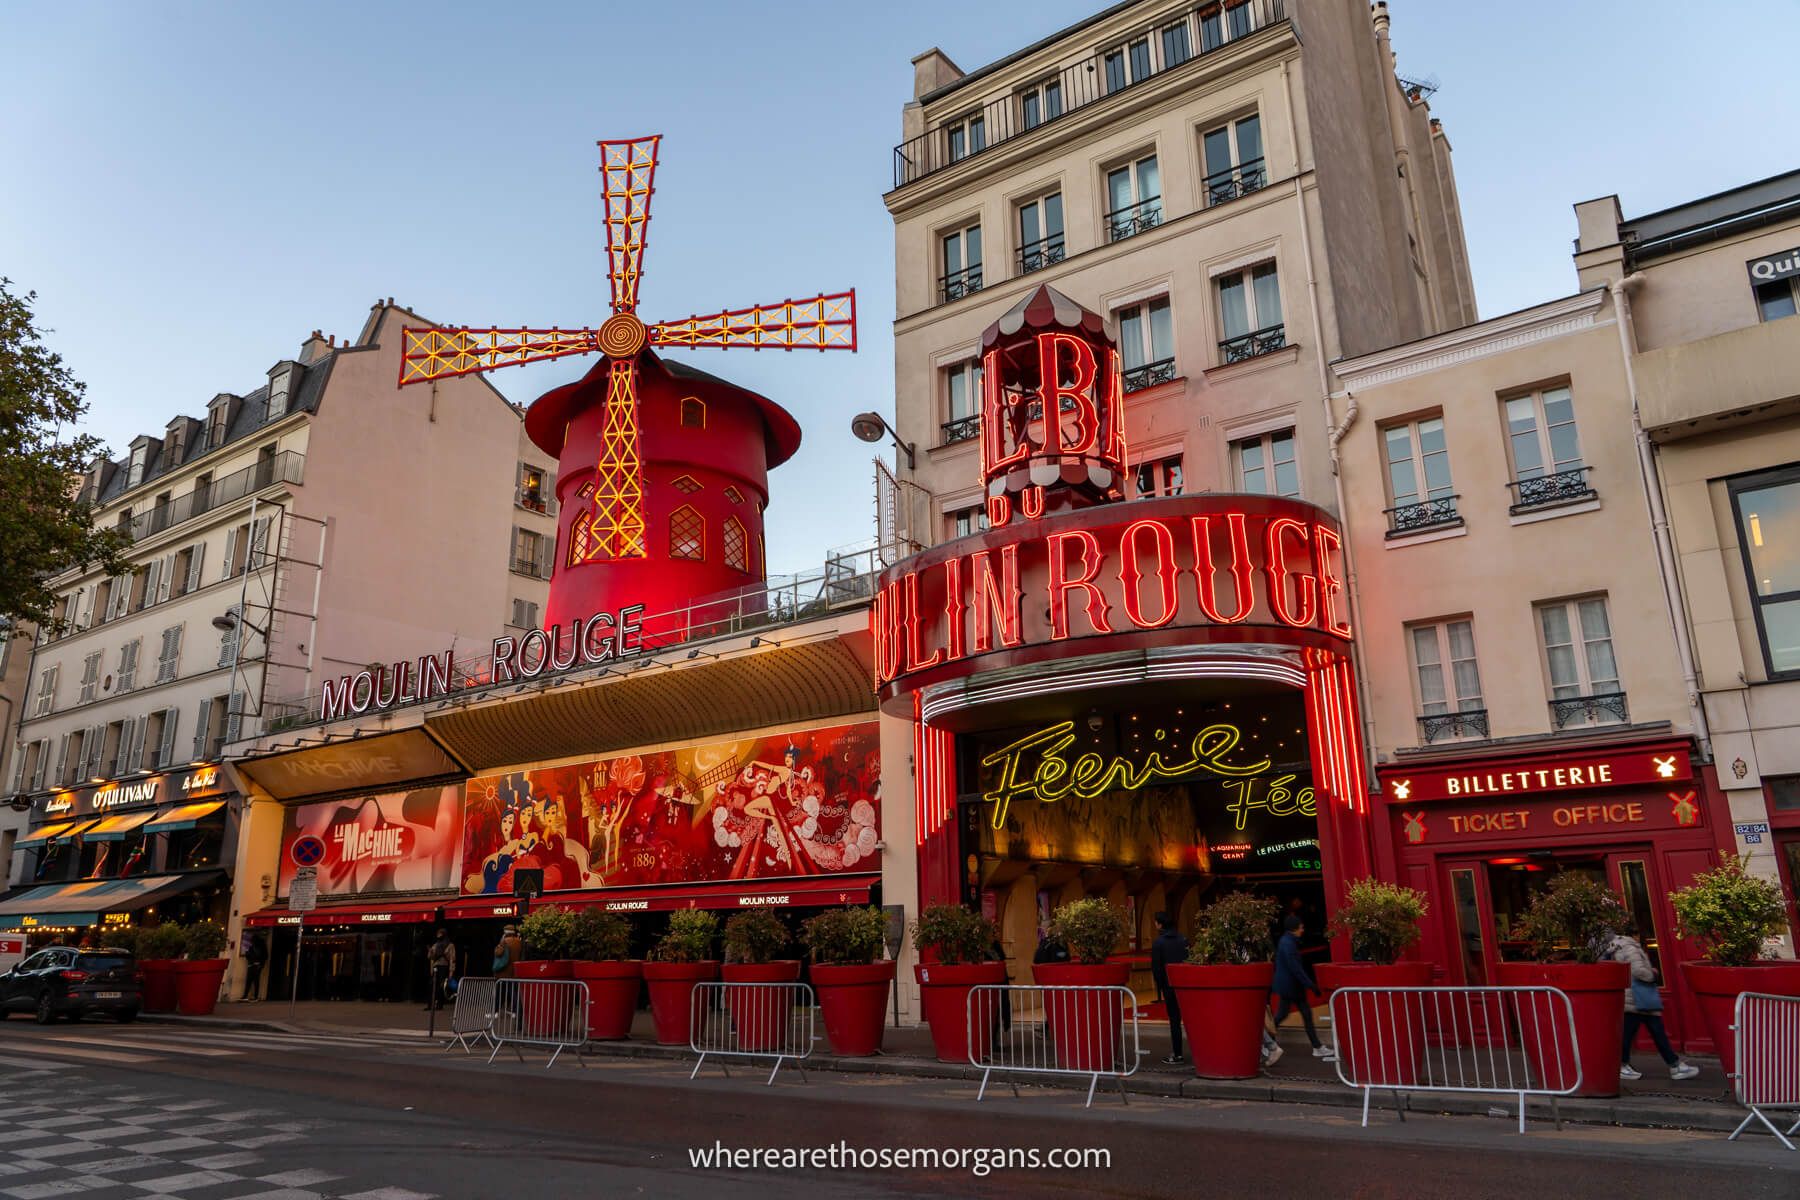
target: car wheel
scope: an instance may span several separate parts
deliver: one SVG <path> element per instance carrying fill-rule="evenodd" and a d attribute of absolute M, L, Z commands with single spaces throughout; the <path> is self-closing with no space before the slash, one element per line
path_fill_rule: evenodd
<path fill-rule="evenodd" d="M 117 1015 L 117 1020 L 121 1023 L 129 1023 L 135 1021 L 140 1013 L 138 1008 L 133 1007 L 121 1010 Z"/>
<path fill-rule="evenodd" d="M 36 1021 L 40 1024 L 48 1025 L 54 1022 L 57 1015 L 53 1006 L 51 997 L 47 991 L 40 995 L 35 1012 Z"/>

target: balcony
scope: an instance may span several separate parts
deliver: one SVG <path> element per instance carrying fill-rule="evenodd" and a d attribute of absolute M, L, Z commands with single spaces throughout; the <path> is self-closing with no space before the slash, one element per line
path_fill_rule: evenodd
<path fill-rule="evenodd" d="M 1429 745 L 1444 741 L 1467 739 L 1484 739 L 1490 737 L 1488 711 L 1483 708 L 1436 714 L 1422 715 L 1417 718 L 1424 743 Z"/>
<path fill-rule="evenodd" d="M 510 569 L 513 573 L 536 579 L 547 580 L 551 577 L 550 565 L 536 558 L 524 558 L 514 557 L 511 561 Z"/>
<path fill-rule="evenodd" d="M 1123 391 L 1128 394 L 1144 390 L 1171 381 L 1175 378 L 1175 358 L 1169 357 L 1124 369 L 1122 373 Z"/>
<path fill-rule="evenodd" d="M 941 276 L 939 280 L 940 303 L 948 303 L 980 291 L 983 285 L 981 265 L 977 264 L 961 271 Z"/>
<path fill-rule="evenodd" d="M 1778 404 L 1784 412 L 1800 410 L 1800 318 L 1788 318 L 1754 325 L 1694 341 L 1670 345 L 1639 354 L 1634 362 L 1643 425 L 1659 441 L 1705 433 L 1744 410 L 1761 409 L 1754 419 L 1765 420 L 1780 414 L 1764 407 Z"/>
<path fill-rule="evenodd" d="M 1219 205 L 1260 190 L 1268 184 L 1264 159 L 1259 157 L 1206 177 L 1203 183 L 1208 208 Z"/>
<path fill-rule="evenodd" d="M 942 444 L 947 445 L 973 439 L 979 435 L 981 419 L 979 413 L 944 422 L 941 426 L 942 434 Z"/>
<path fill-rule="evenodd" d="M 1021 274 L 1026 274 L 1062 261 L 1065 256 L 1065 245 L 1064 236 L 1059 233 L 1038 240 L 1021 247 L 1019 253 L 1019 270 Z"/>
<path fill-rule="evenodd" d="M 281 453 L 226 476 L 134 517 L 126 528 L 133 541 L 159 533 L 200 515 L 279 484 L 301 484 L 303 476 L 304 455 L 290 451 Z"/>
<path fill-rule="evenodd" d="M 1106 69 L 1106 56 L 1141 38 L 1154 38 L 1160 46 L 1165 30 L 1174 23 L 1168 18 L 1109 39 L 1106 46 L 1081 56 L 1051 75 L 1038 77 L 1029 91 L 1011 91 L 986 102 L 976 113 L 962 108 L 930 129 L 894 147 L 894 188 L 900 188 L 966 159 L 977 157 L 1026 133 L 1054 123 L 1087 106 L 1134 89 L 1171 72 L 1187 69 L 1262 29 L 1285 20 L 1285 0 L 1243 0 L 1203 20 L 1193 9 L 1180 19 L 1187 26 L 1180 53 L 1151 60 L 1150 69 L 1123 83 Z M 981 143 L 975 146 L 965 131 L 972 122 L 980 122 Z M 1045 103 L 1046 88 L 1055 90 L 1055 103 Z"/>
<path fill-rule="evenodd" d="M 1239 336 L 1221 340 L 1218 344 L 1223 364 L 1228 365 L 1244 361 L 1285 348 L 1285 324 L 1275 324 Z"/>
<path fill-rule="evenodd" d="M 1108 242 L 1121 241 L 1160 225 L 1164 220 L 1159 195 L 1138 202 L 1105 214 Z"/>
<path fill-rule="evenodd" d="M 1628 720 L 1626 695 L 1623 691 L 1552 699 L 1549 706 L 1553 729 L 1559 731 L 1570 727 L 1622 723 Z"/>
<path fill-rule="evenodd" d="M 1588 467 L 1583 466 L 1550 474 L 1515 480 L 1508 484 L 1515 498 L 1509 509 L 1512 515 L 1550 508 L 1594 498 L 1598 495 L 1587 481 Z"/>
<path fill-rule="evenodd" d="M 1450 495 L 1401 505 L 1384 510 L 1389 519 L 1389 529 L 1385 537 L 1390 539 L 1441 528 L 1446 528 L 1462 524 L 1463 520 L 1457 509 L 1458 495 Z"/>

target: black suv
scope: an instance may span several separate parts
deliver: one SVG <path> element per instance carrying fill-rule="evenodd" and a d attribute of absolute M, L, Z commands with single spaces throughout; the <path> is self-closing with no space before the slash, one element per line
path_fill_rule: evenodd
<path fill-rule="evenodd" d="M 0 1020 L 14 1012 L 33 1012 L 39 1023 L 48 1024 L 63 1015 L 74 1021 L 92 1013 L 109 1014 L 124 1023 L 136 1019 L 141 1007 L 141 979 L 130 951 L 49 946 L 36 952 L 0 976 Z"/>

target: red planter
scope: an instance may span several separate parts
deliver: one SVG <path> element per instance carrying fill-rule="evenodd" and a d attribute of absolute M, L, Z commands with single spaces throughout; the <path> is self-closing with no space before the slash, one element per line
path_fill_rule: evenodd
<path fill-rule="evenodd" d="M 172 963 L 175 998 L 175 1010 L 182 1015 L 211 1015 L 215 1009 L 222 980 L 228 964 L 224 957 L 195 961 L 177 961 Z"/>
<path fill-rule="evenodd" d="M 143 1012 L 162 1013 L 175 1011 L 177 1002 L 175 972 L 180 960 L 170 959 L 147 959 L 138 961 L 137 966 L 143 975 L 142 996 L 142 1008 Z"/>
<path fill-rule="evenodd" d="M 820 1005 L 828 1043 L 834 1055 L 850 1057 L 870 1056 L 879 1052 L 882 1046 L 891 987 L 896 975 L 897 963 L 890 960 L 868 964 L 816 964 L 811 968 L 810 977 Z"/>
<path fill-rule="evenodd" d="M 1702 1018 L 1714 1042 L 1728 1077 L 1736 1071 L 1736 1047 L 1733 1026 L 1737 994 L 1748 991 L 1787 996 L 1800 996 L 1800 961 L 1769 961 L 1742 967 L 1726 967 L 1703 962 L 1684 962 L 1680 965 L 1695 993 Z"/>
<path fill-rule="evenodd" d="M 526 1032 L 534 1036 L 543 1036 L 558 1030 L 567 999 L 556 994 L 560 989 L 533 988 L 528 981 L 520 984 L 520 1017 Z M 568 980 L 573 978 L 573 960 L 523 960 L 514 965 L 514 977 L 522 981 L 539 980 Z"/>
<path fill-rule="evenodd" d="M 1559 989 L 1568 995 L 1573 1014 L 1576 1046 L 1570 1047 L 1559 1007 L 1546 999 L 1523 998 L 1518 1004 L 1518 1032 L 1523 1050 L 1545 1087 L 1555 1092 L 1571 1083 L 1578 1060 L 1582 1081 L 1574 1096 L 1609 1097 L 1618 1095 L 1620 1052 L 1622 1043 L 1624 994 L 1630 979 L 1629 965 L 1621 962 L 1581 963 L 1502 963 L 1497 966 L 1500 986 L 1545 986 Z"/>
<path fill-rule="evenodd" d="M 1273 978 L 1273 964 L 1209 965 L 1177 963 L 1167 966 L 1168 982 L 1175 993 L 1196 1074 L 1204 1078 L 1237 1079 L 1254 1077 L 1260 1072 L 1262 1023 Z"/>
<path fill-rule="evenodd" d="M 718 979 L 719 963 L 713 960 L 692 963 L 646 961 L 643 965 L 643 977 L 648 987 L 657 1044 L 667 1045 L 688 1045 L 690 1041 L 691 999 L 695 983 Z"/>
<path fill-rule="evenodd" d="M 921 1005 L 931 1033 L 935 1053 L 938 1061 L 966 1063 L 984 1058 L 990 1050 L 993 1024 L 997 1023 L 997 1011 L 992 1020 L 977 1019 L 970 1039 L 967 1007 L 970 990 L 977 985 L 1006 983 L 1006 965 L 1000 961 L 973 964 L 915 964 L 915 975 L 921 991 Z"/>
<path fill-rule="evenodd" d="M 572 964 L 572 977 L 587 984 L 589 996 L 588 1035 L 591 1040 L 620 1040 L 629 1037 L 634 1019 L 644 966 L 639 960 L 597 962 L 577 961 Z"/>
<path fill-rule="evenodd" d="M 748 1051 L 768 1051 L 780 1049 L 785 1042 L 795 993 L 794 989 L 778 987 L 728 989 L 727 1000 L 739 1048 Z M 801 964 L 797 959 L 757 964 L 727 963 L 722 967 L 722 980 L 727 983 L 764 984 L 788 984 L 798 980 Z"/>
<path fill-rule="evenodd" d="M 1115 995 L 1091 992 L 1045 992 L 1045 1019 L 1059 1068 L 1075 1071 L 1113 1071 L 1121 1067 L 1122 1009 Z M 1032 968 L 1034 982 L 1045 987 L 1122 987 L 1129 981 L 1130 965 L 1126 963 L 1092 963 L 1035 963 Z"/>
<path fill-rule="evenodd" d="M 1333 1007 L 1333 1033 L 1345 1076 L 1355 1082 L 1385 1085 L 1417 1084 L 1427 1042 L 1426 1006 L 1420 997 L 1387 997 L 1352 994 Z M 1318 983 L 1328 996 L 1341 988 L 1414 988 L 1431 986 L 1432 963 L 1406 962 L 1392 964 L 1354 963 L 1320 963 L 1313 969 Z"/>

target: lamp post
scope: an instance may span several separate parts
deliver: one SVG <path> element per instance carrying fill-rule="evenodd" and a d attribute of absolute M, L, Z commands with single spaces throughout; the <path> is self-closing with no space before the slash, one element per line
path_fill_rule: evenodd
<path fill-rule="evenodd" d="M 870 411 L 859 414 L 852 419 L 851 428 L 854 435 L 860 440 L 871 443 L 879 442 L 884 435 L 891 437 L 898 450 L 904 452 L 908 470 L 916 469 L 915 445 L 902 440 L 880 413 Z"/>

